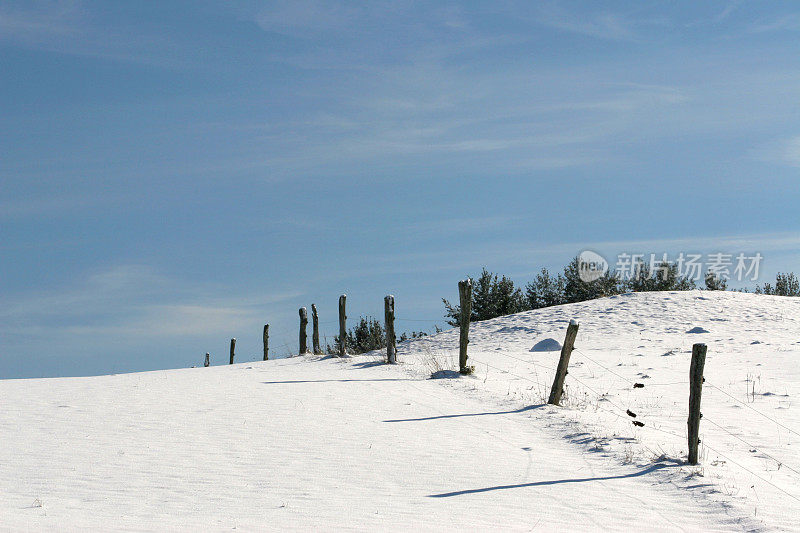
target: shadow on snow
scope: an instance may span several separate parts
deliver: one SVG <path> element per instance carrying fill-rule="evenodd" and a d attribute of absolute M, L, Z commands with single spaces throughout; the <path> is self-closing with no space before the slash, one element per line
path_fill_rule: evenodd
<path fill-rule="evenodd" d="M 331 379 L 309 380 L 297 380 L 275 381 L 267 381 L 261 383 L 263 384 L 294 384 L 311 383 L 350 382 L 375 382 L 398 381 L 417 381 L 412 379 L 386 378 L 378 378 L 374 379 Z"/>
<path fill-rule="evenodd" d="M 655 464 L 639 471 L 628 474 L 612 476 L 585 478 L 564 479 L 558 480 L 532 482 L 508 485 L 502 485 L 473 489 L 469 489 L 437 494 L 428 495 L 428 497 L 435 498 L 441 498 L 500 490 L 531 487 L 544 486 L 568 483 L 578 483 L 630 478 L 646 475 L 650 473 L 671 466 L 666 464 Z"/>
<path fill-rule="evenodd" d="M 542 407 L 546 404 L 538 404 L 536 405 L 532 405 L 509 411 L 486 412 L 480 413 L 474 413 L 454 414 L 433 416 L 420 418 L 400 419 L 384 420 L 383 422 L 391 423 L 400 422 L 405 422 L 424 421 L 442 419 L 478 416 L 497 415 L 521 413 Z"/>

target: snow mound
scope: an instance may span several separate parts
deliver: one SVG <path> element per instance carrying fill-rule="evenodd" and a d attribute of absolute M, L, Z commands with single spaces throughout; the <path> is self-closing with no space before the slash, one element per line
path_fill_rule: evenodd
<path fill-rule="evenodd" d="M 561 350 L 562 346 L 558 341 L 552 338 L 547 338 L 540 341 L 533 346 L 530 350 L 532 352 L 539 352 L 556 351 Z"/>
<path fill-rule="evenodd" d="M 433 372 L 430 377 L 432 379 L 451 379 L 460 377 L 460 373 L 454 370 L 438 370 L 440 371 Z"/>

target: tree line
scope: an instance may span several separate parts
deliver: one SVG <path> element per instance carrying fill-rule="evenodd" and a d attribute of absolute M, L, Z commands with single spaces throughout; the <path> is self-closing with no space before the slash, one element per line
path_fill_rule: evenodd
<path fill-rule="evenodd" d="M 523 311 L 588 300 L 632 292 L 667 291 L 683 291 L 697 289 L 697 284 L 693 279 L 679 274 L 677 264 L 662 261 L 654 270 L 647 263 L 641 262 L 637 264 L 630 279 L 623 279 L 618 275 L 607 272 L 594 281 L 585 281 L 580 274 L 580 259 L 576 257 L 566 265 L 561 273 L 553 275 L 544 267 L 534 280 L 521 287 L 517 286 L 509 277 L 489 272 L 485 267 L 473 283 L 471 321 L 480 321 Z M 754 288 L 754 293 L 787 296 L 800 296 L 800 284 L 794 273 L 779 273 L 774 286 L 768 283 Z M 705 290 L 727 290 L 727 281 L 712 272 L 708 272 L 704 278 Z M 447 323 L 455 327 L 459 325 L 460 306 L 452 304 L 442 297 Z"/>
<path fill-rule="evenodd" d="M 641 262 L 636 265 L 636 274 L 629 279 L 623 279 L 614 274 L 607 272 L 594 281 L 584 281 L 580 274 L 580 259 L 576 257 L 566 265 L 561 273 L 552 276 L 544 267 L 535 278 L 523 287 L 517 286 L 509 277 L 490 272 L 485 267 L 473 283 L 471 321 L 480 321 L 524 311 L 633 292 L 666 291 L 684 291 L 698 288 L 694 279 L 679 275 L 677 265 L 664 261 L 652 270 L 647 263 Z M 345 340 L 347 353 L 358 354 L 386 348 L 386 335 L 384 325 L 372 316 L 361 316 L 358 322 L 347 331 Z M 759 294 L 800 297 L 800 282 L 794 273 L 777 273 L 775 285 L 768 283 L 754 288 L 752 292 Z M 455 327 L 459 326 L 460 306 L 451 304 L 447 299 L 442 298 L 445 309 L 445 318 L 448 324 Z M 727 290 L 727 281 L 709 271 L 704 278 L 704 290 Z M 398 338 L 398 342 L 426 336 L 427 332 L 419 331 L 403 332 Z M 338 353 L 341 339 L 335 334 L 333 343 L 326 346 L 326 353 Z M 442 331 L 438 326 L 434 326 L 436 332 Z M 750 292 L 747 288 L 741 292 Z"/>

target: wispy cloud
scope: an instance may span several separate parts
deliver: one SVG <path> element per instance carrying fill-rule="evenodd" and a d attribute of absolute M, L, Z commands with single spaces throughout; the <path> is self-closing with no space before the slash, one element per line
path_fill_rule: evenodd
<path fill-rule="evenodd" d="M 167 34 L 150 32 L 139 26 L 126 24 L 117 20 L 109 22 L 98 19 L 98 11 L 89 9 L 79 0 L 55 0 L 35 3 L 23 2 L 0 6 L 0 41 L 23 47 L 49 51 L 54 53 L 97 58 L 152 65 L 185 67 L 185 62 L 173 60 L 179 47 Z"/>
<path fill-rule="evenodd" d="M 553 3 L 539 6 L 536 18 L 537 22 L 548 27 L 567 32 L 609 40 L 629 41 L 638 39 L 639 37 L 636 27 L 636 23 L 624 15 L 615 13 L 590 13 L 584 10 L 578 13 L 569 11 Z"/>
<path fill-rule="evenodd" d="M 83 195 L 69 194 L 61 196 L 51 196 L 31 198 L 17 198 L 13 200 L 0 200 L 0 219 L 35 217 L 54 217 L 72 214 L 76 211 L 108 202 L 112 198 L 104 195 Z"/>
<path fill-rule="evenodd" d="M 68 0 L 15 5 L 13 3 L 0 6 L 0 40 L 16 40 L 31 44 L 39 43 L 55 38 L 62 38 L 75 36 L 80 33 L 80 27 L 84 19 L 80 2 Z"/>
<path fill-rule="evenodd" d="M 357 24 L 366 14 L 369 4 L 351 4 L 321 0 L 285 0 L 273 3 L 256 14 L 255 19 L 258 25 L 264 30 L 287 34 L 310 36 L 307 32 L 334 31 L 339 31 Z"/>
<path fill-rule="evenodd" d="M 781 31 L 800 31 L 800 13 L 790 13 L 774 18 L 760 21 L 753 24 L 749 30 L 753 33 L 761 33 Z"/>
<path fill-rule="evenodd" d="M 390 21 L 399 21 L 414 16 L 413 23 L 406 26 L 405 30 L 418 32 L 428 28 L 446 29 L 460 31 L 469 28 L 470 24 L 462 9 L 456 5 L 427 6 L 409 2 L 393 2 L 382 0 L 361 3 L 336 0 L 279 0 L 256 11 L 253 17 L 258 26 L 267 31 L 311 40 L 327 34 L 339 34 L 350 37 L 372 33 L 376 27 L 387 28 Z"/>
<path fill-rule="evenodd" d="M 783 148 L 783 160 L 791 166 L 800 167 L 800 136 L 796 136 L 786 141 Z"/>
<path fill-rule="evenodd" d="M 773 141 L 751 150 L 750 154 L 753 159 L 773 164 L 795 167 L 800 167 L 800 135 Z"/>
<path fill-rule="evenodd" d="M 0 328 L 6 335 L 17 335 L 24 332 L 57 335 L 91 335 L 137 337 L 170 337 L 222 335 L 252 326 L 260 321 L 264 308 L 298 296 L 300 292 L 286 291 L 259 296 L 247 294 L 232 295 L 228 289 L 207 284 L 190 283 L 165 276 L 145 265 L 128 264 L 111 267 L 88 275 L 82 283 L 66 289 L 23 294 L 9 299 L 0 311 L 3 324 Z"/>
<path fill-rule="evenodd" d="M 733 13 L 737 10 L 742 3 L 742 0 L 732 0 L 727 4 L 723 10 L 714 17 L 714 22 L 721 22 L 728 18 Z"/>
<path fill-rule="evenodd" d="M 443 219 L 429 219 L 405 223 L 405 231 L 412 233 L 417 237 L 423 237 L 436 234 L 441 235 L 454 235 L 481 232 L 492 233 L 521 221 L 523 217 L 515 216 L 500 215 L 480 217 L 454 217 Z"/>
<path fill-rule="evenodd" d="M 416 272 L 434 272 L 453 271 L 460 275 L 473 273 L 484 267 L 492 269 L 499 265 L 527 274 L 535 274 L 541 267 L 551 265 L 558 268 L 585 249 L 598 251 L 611 261 L 617 253 L 668 253 L 674 258 L 680 252 L 717 253 L 763 253 L 765 265 L 773 256 L 795 254 L 800 250 L 800 237 L 795 233 L 779 233 L 737 234 L 645 239 L 611 240 L 592 240 L 551 243 L 532 241 L 521 241 L 497 243 L 474 242 L 460 246 L 458 250 L 392 253 L 365 256 L 359 262 L 364 268 L 363 273 L 403 274 L 413 267 Z M 351 275 L 362 275 L 359 268 L 352 270 Z"/>

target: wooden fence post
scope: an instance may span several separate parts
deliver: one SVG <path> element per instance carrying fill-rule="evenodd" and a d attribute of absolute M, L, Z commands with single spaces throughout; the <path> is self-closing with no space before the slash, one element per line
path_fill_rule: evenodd
<path fill-rule="evenodd" d="M 264 361 L 269 361 L 269 324 L 264 324 Z"/>
<path fill-rule="evenodd" d="M 694 465 L 698 464 L 699 429 L 700 421 L 702 416 L 700 410 L 703 379 L 703 373 L 707 350 L 706 344 L 701 343 L 693 344 L 692 357 L 690 367 L 690 389 L 689 406 L 688 429 L 688 445 L 689 449 L 688 458 L 689 465 Z"/>
<path fill-rule="evenodd" d="M 387 362 L 391 364 L 396 364 L 396 341 L 394 325 L 394 295 L 387 295 L 385 298 L 385 324 L 387 353 Z"/>
<path fill-rule="evenodd" d="M 312 303 L 312 320 L 313 324 L 312 329 L 312 349 L 314 354 L 321 354 L 322 352 L 320 346 L 319 330 L 318 313 L 316 305 Z"/>
<path fill-rule="evenodd" d="M 210 363 L 210 355 L 208 352 L 205 354 L 204 367 L 209 367 Z"/>
<path fill-rule="evenodd" d="M 307 334 L 306 330 L 308 322 L 307 314 L 307 310 L 304 306 L 299 309 L 300 324 L 299 337 L 299 352 L 301 355 L 308 352 L 307 345 Z"/>
<path fill-rule="evenodd" d="M 346 354 L 346 341 L 347 337 L 346 326 L 346 295 L 344 294 L 339 297 L 339 356 L 343 358 Z"/>
<path fill-rule="evenodd" d="M 471 374 L 473 369 L 467 366 L 467 351 L 471 313 L 472 302 L 471 298 L 472 292 L 472 278 L 465 279 L 458 282 L 460 306 L 460 317 L 459 321 L 460 327 L 459 358 L 459 372 L 462 374 Z"/>
<path fill-rule="evenodd" d="M 558 364 L 554 381 L 549 398 L 548 403 L 554 405 L 559 405 L 561 397 L 563 393 L 563 389 L 565 378 L 568 372 L 569 359 L 573 350 L 575 341 L 579 327 L 579 324 L 573 320 L 571 320 L 568 327 L 564 343 L 561 350 L 560 359 Z"/>
<path fill-rule="evenodd" d="M 230 342 L 230 360 L 229 364 L 234 364 L 234 358 L 236 339 L 232 338 Z"/>

